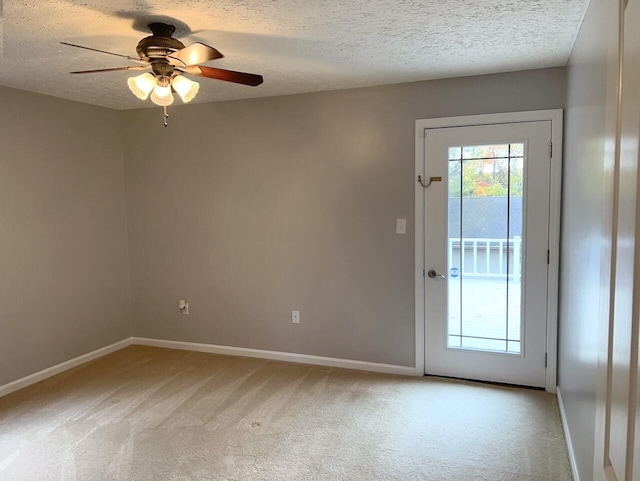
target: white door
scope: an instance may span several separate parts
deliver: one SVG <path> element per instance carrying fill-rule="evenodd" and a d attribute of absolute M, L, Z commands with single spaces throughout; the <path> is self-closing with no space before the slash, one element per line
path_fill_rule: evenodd
<path fill-rule="evenodd" d="M 547 278 L 548 274 L 551 120 L 463 127 L 425 129 L 424 142 L 425 163 L 424 172 L 435 180 L 425 191 L 424 253 L 425 265 L 425 372 L 429 374 L 541 387 L 545 387 L 547 322 Z"/>

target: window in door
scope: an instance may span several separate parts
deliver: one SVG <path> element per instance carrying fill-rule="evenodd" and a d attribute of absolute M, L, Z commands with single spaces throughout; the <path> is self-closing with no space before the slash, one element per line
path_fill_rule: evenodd
<path fill-rule="evenodd" d="M 520 354 L 522 337 L 522 311 L 523 233 L 524 143 L 449 147 L 448 220 L 447 259 L 448 298 L 447 347 L 452 348 L 483 350 Z"/>

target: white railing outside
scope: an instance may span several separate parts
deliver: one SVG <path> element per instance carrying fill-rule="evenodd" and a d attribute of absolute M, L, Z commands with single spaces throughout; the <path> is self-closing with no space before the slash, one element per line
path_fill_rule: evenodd
<path fill-rule="evenodd" d="M 522 239 L 518 235 L 510 239 L 470 238 L 448 238 L 448 265 L 450 269 L 454 268 L 466 276 L 483 277 L 500 277 L 507 276 L 517 282 L 521 281 L 522 269 Z M 463 247 L 461 255 L 461 244 Z"/>

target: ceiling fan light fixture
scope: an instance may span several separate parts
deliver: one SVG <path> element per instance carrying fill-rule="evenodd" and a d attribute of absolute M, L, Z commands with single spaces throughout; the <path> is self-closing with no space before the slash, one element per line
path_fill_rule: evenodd
<path fill-rule="evenodd" d="M 199 84 L 180 74 L 184 74 L 250 86 L 258 86 L 264 82 L 261 75 L 204 66 L 199 65 L 212 60 L 223 58 L 222 54 L 214 48 L 203 43 L 197 42 L 187 46 L 172 36 L 176 29 L 173 25 L 157 22 L 147 25 L 153 34 L 139 41 L 136 50 L 139 58 L 89 47 L 63 42 L 64 45 L 114 56 L 125 58 L 138 64 L 119 67 L 77 71 L 69 72 L 73 74 L 88 74 L 117 71 L 152 70 L 127 80 L 128 87 L 135 96 L 143 101 L 150 98 L 153 103 L 162 107 L 164 111 L 164 126 L 167 127 L 167 107 L 175 102 L 173 92 L 178 94 L 184 103 L 192 102 L 199 90 Z"/>
<path fill-rule="evenodd" d="M 156 86 L 156 80 L 154 76 L 150 73 L 145 73 L 138 76 L 129 78 L 127 81 L 129 88 L 133 94 L 137 97 L 142 100 L 146 100 L 149 96 Z"/>
<path fill-rule="evenodd" d="M 174 102 L 174 98 L 170 86 L 162 87 L 164 86 L 157 85 L 152 92 L 150 97 L 153 102 L 157 105 L 165 107 L 170 105 Z"/>
<path fill-rule="evenodd" d="M 178 75 L 173 78 L 171 83 L 173 88 L 179 95 L 183 101 L 183 102 L 187 103 L 194 99 L 199 90 L 199 83 L 192 81 L 181 75 Z"/>

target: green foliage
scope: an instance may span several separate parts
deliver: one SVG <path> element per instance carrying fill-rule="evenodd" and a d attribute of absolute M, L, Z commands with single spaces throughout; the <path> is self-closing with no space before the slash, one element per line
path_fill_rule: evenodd
<path fill-rule="evenodd" d="M 521 161 L 512 159 L 511 172 L 508 168 L 509 164 L 507 160 L 497 159 L 477 159 L 458 161 L 453 160 L 449 162 L 449 197 L 479 197 L 490 196 L 494 197 L 517 196 L 523 196 L 523 171 Z"/>

